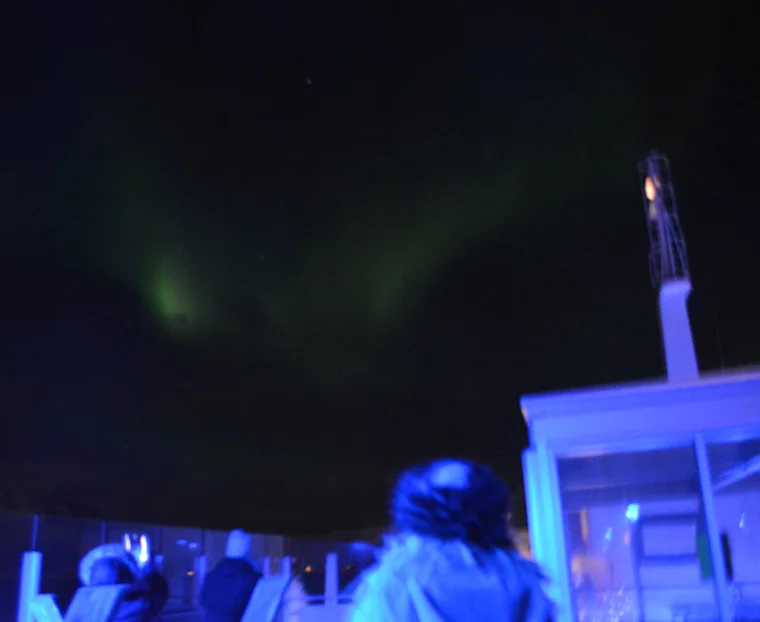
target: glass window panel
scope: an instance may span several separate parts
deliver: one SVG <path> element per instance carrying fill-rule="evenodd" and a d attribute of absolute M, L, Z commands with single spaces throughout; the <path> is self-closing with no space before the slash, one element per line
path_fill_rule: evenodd
<path fill-rule="evenodd" d="M 642 452 L 626 452 L 560 459 L 558 463 L 568 554 L 577 619 L 581 622 L 650 622 L 682 619 L 712 621 L 718 617 L 714 581 L 704 569 L 710 562 L 694 447 L 677 447 L 672 449 Z"/>
<path fill-rule="evenodd" d="M 209 530 L 205 530 L 204 535 L 204 545 L 207 567 L 207 572 L 211 570 L 224 558 L 226 549 L 226 544 L 229 533 L 228 531 Z"/>
<path fill-rule="evenodd" d="M 80 555 L 83 556 L 92 549 L 104 543 L 107 532 L 107 522 L 100 520 L 88 519 L 84 521 L 84 529 L 80 546 Z"/>
<path fill-rule="evenodd" d="M 203 530 L 198 528 L 174 527 L 161 527 L 161 537 L 164 573 L 169 586 L 169 598 L 165 611 L 184 611 L 194 608 L 198 587 L 195 575 L 195 559 L 202 554 Z"/>
<path fill-rule="evenodd" d="M 65 612 L 74 594 L 80 585 L 78 574 L 79 562 L 88 549 L 84 550 L 83 543 L 93 531 L 93 522 L 100 532 L 100 522 L 75 518 L 52 516 L 39 516 L 37 544 L 44 557 L 42 567 L 41 592 L 55 594 L 60 610 Z M 94 545 L 100 545 L 100 536 Z"/>
<path fill-rule="evenodd" d="M 323 596 L 325 589 L 325 578 L 326 558 L 328 554 L 335 551 L 336 547 L 334 542 L 327 540 L 304 538 L 287 538 L 286 551 L 292 558 L 293 572 L 301 577 L 305 590 L 309 596 Z"/>
<path fill-rule="evenodd" d="M 708 453 L 718 526 L 721 536 L 723 555 L 728 575 L 729 591 L 737 620 L 760 620 L 760 437 L 742 442 L 708 444 Z"/>
<path fill-rule="evenodd" d="M 644 558 L 663 556 L 694 556 L 698 555 L 697 546 L 697 521 L 685 520 L 679 523 L 666 523 L 642 524 L 640 535 Z"/>

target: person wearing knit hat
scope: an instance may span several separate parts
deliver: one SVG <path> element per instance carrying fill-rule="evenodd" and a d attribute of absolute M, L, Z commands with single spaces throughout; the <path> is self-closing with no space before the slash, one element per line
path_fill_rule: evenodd
<path fill-rule="evenodd" d="M 251 535 L 241 530 L 233 530 L 228 536 L 224 558 L 207 574 L 200 593 L 199 601 L 204 613 L 204 622 L 240 622 L 253 592 L 262 575 L 255 567 L 250 558 L 252 543 Z"/>
<path fill-rule="evenodd" d="M 251 535 L 241 530 L 237 529 L 229 533 L 226 545 L 226 557 L 234 559 L 249 558 L 252 546 L 252 539 Z"/>
<path fill-rule="evenodd" d="M 519 555 L 510 536 L 508 522 L 511 501 L 508 487 L 488 467 L 466 460 L 444 459 L 414 467 L 402 473 L 392 495 L 390 513 L 392 530 L 379 563 L 365 574 L 357 591 L 350 620 L 354 622 L 523 622 L 551 622 L 554 618 L 554 608 L 543 588 L 544 577 L 537 566 Z"/>

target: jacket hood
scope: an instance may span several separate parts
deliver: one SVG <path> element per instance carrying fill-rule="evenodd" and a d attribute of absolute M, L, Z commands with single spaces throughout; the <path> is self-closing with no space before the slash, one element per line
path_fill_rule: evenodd
<path fill-rule="evenodd" d="M 90 585 L 93 567 L 98 561 L 111 559 L 118 561 L 126 566 L 135 577 L 139 575 L 139 570 L 133 557 L 127 553 L 123 543 L 109 543 L 98 546 L 89 551 L 81 560 L 79 566 L 79 578 L 83 585 Z"/>
<path fill-rule="evenodd" d="M 498 549 L 487 551 L 472 548 L 458 541 L 442 541 L 416 536 L 405 536 L 393 541 L 377 566 L 366 579 L 366 591 L 360 588 L 358 609 L 392 612 L 388 618 L 368 616 L 367 620 L 397 618 L 400 614 L 405 619 L 427 622 L 499 622 L 515 620 L 522 622 L 545 622 L 552 617 L 552 607 L 542 588 L 543 576 L 535 564 L 520 557 L 516 551 Z M 387 600 L 382 603 L 372 599 Z"/>

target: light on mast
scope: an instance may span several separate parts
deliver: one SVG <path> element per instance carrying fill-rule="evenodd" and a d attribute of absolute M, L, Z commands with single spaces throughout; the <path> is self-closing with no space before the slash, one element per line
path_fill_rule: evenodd
<path fill-rule="evenodd" d="M 654 201 L 656 194 L 656 189 L 654 183 L 650 177 L 646 177 L 645 182 L 645 195 L 648 201 Z"/>

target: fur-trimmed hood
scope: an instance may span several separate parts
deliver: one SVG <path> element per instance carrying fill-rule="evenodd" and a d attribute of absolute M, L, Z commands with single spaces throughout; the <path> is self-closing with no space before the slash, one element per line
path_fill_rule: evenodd
<path fill-rule="evenodd" d="M 116 560 L 124 564 L 133 574 L 135 578 L 140 574 L 139 569 L 135 560 L 126 550 L 123 543 L 109 543 L 95 547 L 86 554 L 81 560 L 79 566 L 79 578 L 83 585 L 87 586 L 91 584 L 92 571 L 95 564 L 100 561 L 110 559 Z"/>

